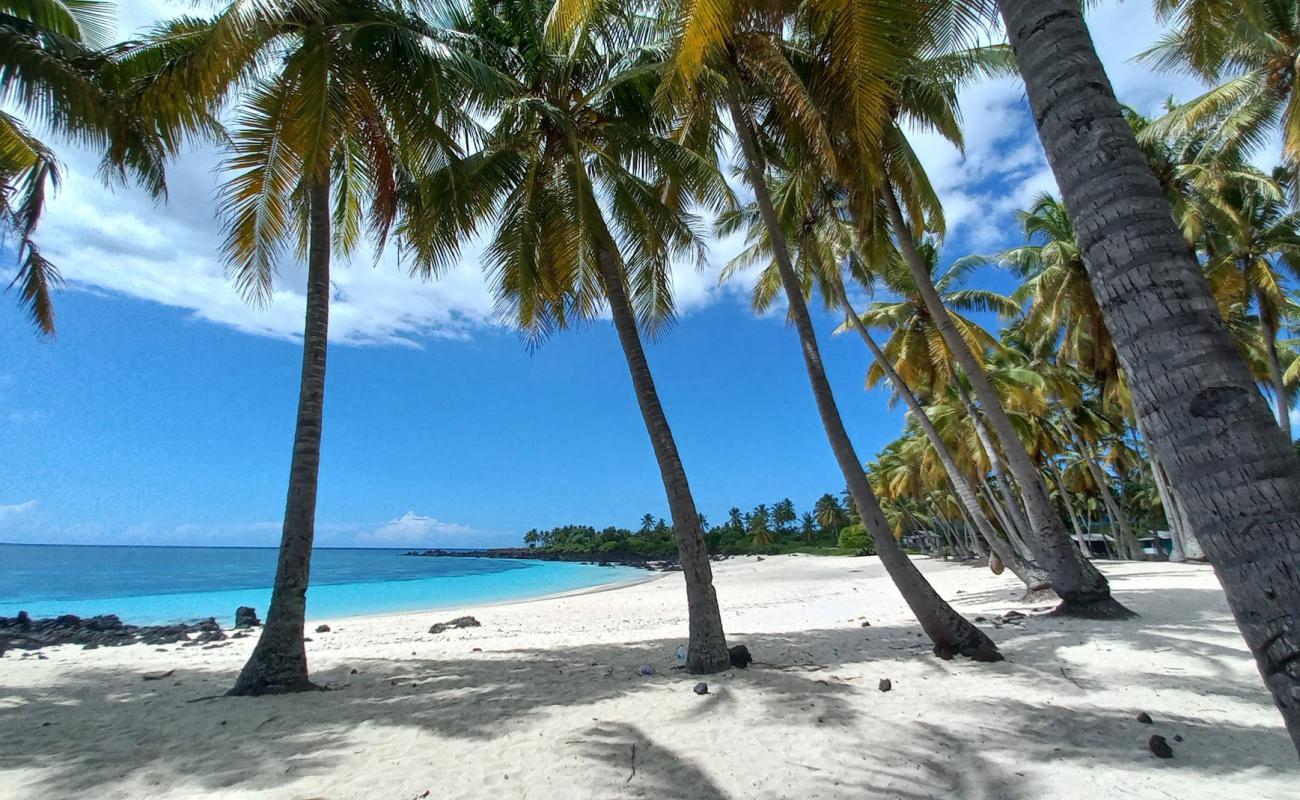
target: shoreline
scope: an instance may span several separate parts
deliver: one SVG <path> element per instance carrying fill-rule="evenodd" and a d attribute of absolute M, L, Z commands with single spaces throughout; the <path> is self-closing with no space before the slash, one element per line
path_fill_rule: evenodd
<path fill-rule="evenodd" d="M 202 632 L 215 627 L 230 633 L 244 629 L 234 624 L 235 607 L 216 614 L 168 618 L 140 622 L 141 615 L 121 612 L 121 608 L 142 597 L 184 597 L 198 594 L 232 592 L 261 592 L 269 595 L 272 587 L 259 587 L 254 589 L 208 590 L 197 592 L 179 592 L 67 601 L 73 610 L 28 612 L 54 601 L 36 600 L 5 604 L 13 610 L 0 615 L 0 650 L 34 651 L 69 644 L 81 646 L 73 637 L 83 637 L 100 642 L 100 646 L 113 647 L 150 642 L 155 637 Z M 427 604 L 386 610 L 346 612 L 312 612 L 311 588 L 346 587 L 365 585 L 404 584 L 419 581 L 436 581 L 447 576 L 333 583 L 309 588 L 306 622 L 310 626 L 321 622 L 379 618 L 417 614 L 431 614 L 465 608 L 484 608 L 534 602 L 615 590 L 653 581 L 671 574 L 671 570 L 634 573 L 575 588 L 553 590 L 537 587 L 541 591 L 502 598 L 446 598 L 445 602 L 430 598 Z M 29 626 L 48 631 L 57 622 L 66 621 L 66 641 L 30 646 L 12 644 L 27 638 L 22 634 Z M 132 631 L 129 636 L 142 638 L 127 642 L 108 644 L 109 637 L 90 635 L 103 633 L 105 624 Z M 99 603 L 103 607 L 90 611 L 76 608 L 78 603 Z M 268 610 L 261 604 L 249 605 L 261 616 Z M 538 558 L 538 564 L 550 563 Z"/>

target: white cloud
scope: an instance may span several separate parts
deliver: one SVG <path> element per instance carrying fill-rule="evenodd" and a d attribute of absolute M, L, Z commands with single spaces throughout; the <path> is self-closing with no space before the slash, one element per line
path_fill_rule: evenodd
<path fill-rule="evenodd" d="M 360 534 L 356 538 L 357 543 L 366 545 L 393 546 L 447 544 L 449 540 L 455 540 L 458 544 L 467 538 L 480 533 L 471 527 L 455 523 L 444 522 L 434 518 L 409 511 L 400 517 L 392 520 L 373 530 Z"/>
<path fill-rule="evenodd" d="M 160 207 L 134 187 L 104 188 L 95 177 L 96 158 L 73 148 L 60 148 L 68 166 L 64 188 L 50 203 L 40 236 L 48 253 L 77 290 L 122 293 L 190 311 L 193 317 L 251 334 L 291 339 L 301 335 L 305 279 L 301 267 L 287 262 L 277 278 L 273 300 L 263 309 L 246 304 L 223 273 L 219 250 L 223 238 L 215 198 L 219 153 L 211 147 L 192 149 L 170 169 L 171 201 Z M 933 133 L 914 132 L 913 143 L 945 204 L 950 234 L 966 251 L 987 252 L 1019 241 L 1014 214 L 1038 193 L 1055 189 L 1023 101 L 1023 88 L 1018 80 L 1006 79 L 975 84 L 960 94 L 967 143 L 964 155 Z M 333 270 L 332 341 L 347 343 L 415 345 L 428 336 L 466 338 L 479 328 L 494 325 L 493 302 L 478 265 L 481 240 L 469 245 L 459 264 L 435 284 L 410 279 L 390 251 L 374 266 L 369 253 L 359 253 L 350 266 L 339 263 Z M 1158 74 L 1132 58 L 1155 41 L 1161 31 L 1146 3 L 1104 0 L 1088 15 L 1098 49 L 1120 99 L 1153 114 L 1167 96 L 1188 98 L 1201 90 L 1190 77 Z M 721 300 L 744 298 L 752 279 L 744 275 L 721 287 L 716 280 L 723 264 L 741 248 L 735 238 L 714 243 L 705 269 L 690 263 L 674 264 L 672 275 L 679 311 L 686 314 Z M 131 35 L 178 10 L 165 0 L 139 0 L 121 5 L 121 33 Z"/>
<path fill-rule="evenodd" d="M 6 505 L 0 505 L 0 528 L 27 515 L 36 510 L 38 504 L 36 500 L 30 500 L 25 502 Z"/>

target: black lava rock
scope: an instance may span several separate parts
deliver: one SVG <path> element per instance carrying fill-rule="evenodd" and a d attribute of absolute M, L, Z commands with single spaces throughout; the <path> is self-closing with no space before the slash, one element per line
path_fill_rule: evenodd
<path fill-rule="evenodd" d="M 708 684 L 704 682 L 700 682 L 695 685 L 693 689 L 694 693 L 698 695 L 704 695 L 709 693 L 709 689 Z"/>
<path fill-rule="evenodd" d="M 237 628 L 248 628 L 260 626 L 262 623 L 257 617 L 255 608 L 241 606 L 236 609 L 234 627 Z"/>
<path fill-rule="evenodd" d="M 754 660 L 745 645 L 741 644 L 728 648 L 731 666 L 744 669 Z"/>
<path fill-rule="evenodd" d="M 1165 759 L 1169 759 L 1173 757 L 1173 753 L 1172 749 L 1164 737 L 1159 735 L 1152 735 L 1148 742 L 1148 749 L 1158 758 Z"/>
<path fill-rule="evenodd" d="M 888 692 L 892 690 L 892 681 L 886 677 L 879 680 L 878 687 L 879 691 L 884 692 Z"/>
<path fill-rule="evenodd" d="M 1153 724 L 1153 720 L 1149 714 L 1145 711 L 1137 714 L 1136 719 L 1139 723 L 1148 725 Z"/>

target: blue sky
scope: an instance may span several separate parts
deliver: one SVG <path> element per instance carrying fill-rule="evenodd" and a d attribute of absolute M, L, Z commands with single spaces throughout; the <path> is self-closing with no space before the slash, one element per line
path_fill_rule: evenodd
<path fill-rule="evenodd" d="M 8 294 L 0 302 L 0 541 L 29 542 L 274 545 L 278 540 L 300 366 L 303 284 L 301 270 L 284 268 L 269 308 L 249 308 L 227 284 L 216 253 L 222 236 L 214 218 L 217 153 L 198 149 L 173 168 L 171 202 L 160 208 L 131 188 L 106 189 L 95 181 L 92 158 L 63 147 L 68 176 L 41 229 L 41 241 L 71 284 L 57 299 L 59 337 L 38 341 Z M 634 525 L 642 513 L 667 514 L 662 489 L 613 330 L 603 320 L 554 338 L 533 354 L 494 319 L 472 245 L 461 266 L 435 285 L 411 281 L 386 255 L 376 266 L 365 256 L 337 268 L 317 530 L 320 545 L 467 546 L 515 543 L 524 529 L 574 522 Z M 700 508 L 718 522 L 733 503 L 746 509 L 789 496 L 802 511 L 820 494 L 842 486 L 812 403 L 793 331 L 778 314 L 758 318 L 745 309 L 745 276 L 719 287 L 716 273 L 739 245 L 721 240 L 703 272 L 685 264 L 673 274 L 681 313 L 678 325 L 649 349 L 649 357 Z M 965 157 L 933 136 L 917 135 L 915 143 L 945 201 L 949 224 L 947 258 L 999 249 L 1019 241 L 1013 213 L 1040 192 L 1053 189 L 1017 83 L 1003 80 L 972 88 L 962 96 L 968 142 Z M 1153 74 L 1127 60 L 1155 40 L 1158 30 L 1144 1 L 1112 2 L 1092 13 L 1093 32 L 1121 99 L 1151 113 L 1169 93 L 1188 98 L 1197 88 L 1186 78 Z M 835 321 L 823 316 L 818 331 L 843 414 L 864 460 L 897 434 L 902 420 L 882 391 L 863 392 L 866 350 L 850 337 L 830 337 Z M 165 1 L 124 2 L 124 33 L 164 15 Z M 1007 277 L 987 272 L 976 283 L 1007 289 Z"/>

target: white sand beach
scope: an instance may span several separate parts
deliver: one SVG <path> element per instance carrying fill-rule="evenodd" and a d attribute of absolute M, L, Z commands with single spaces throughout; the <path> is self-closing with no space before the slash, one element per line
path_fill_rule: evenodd
<path fill-rule="evenodd" d="M 45 661 L 10 651 L 0 661 L 0 798 L 369 798 L 873 798 L 1296 798 L 1300 775 L 1294 751 L 1229 615 L 1221 590 L 1208 566 L 1145 563 L 1102 564 L 1118 597 L 1142 616 L 1129 622 L 1066 621 L 1032 617 L 1045 606 L 1021 603 L 1015 580 L 977 567 L 919 560 L 928 578 L 959 610 L 982 621 L 1008 660 L 995 666 L 934 658 L 875 558 L 783 557 L 734 559 L 714 565 L 730 643 L 746 643 L 757 661 L 748 669 L 700 678 L 674 670 L 674 650 L 685 638 L 685 600 L 680 573 L 613 590 L 506 605 L 335 620 L 308 645 L 315 679 L 332 691 L 286 697 L 205 699 L 226 690 L 255 641 L 249 637 L 209 651 L 193 647 L 51 648 Z M 466 612 L 483 626 L 429 635 L 429 625 Z M 1145 746 L 1152 733 L 1167 737 L 1175 757 L 1160 761 Z M 1032 615 L 1022 622 L 994 627 L 993 618 L 1013 609 Z M 699 680 L 709 683 L 708 695 L 692 693 Z M 1134 717 L 1145 710 L 1155 722 L 1145 726 Z M 637 674 L 644 663 L 657 670 L 651 678 Z"/>

